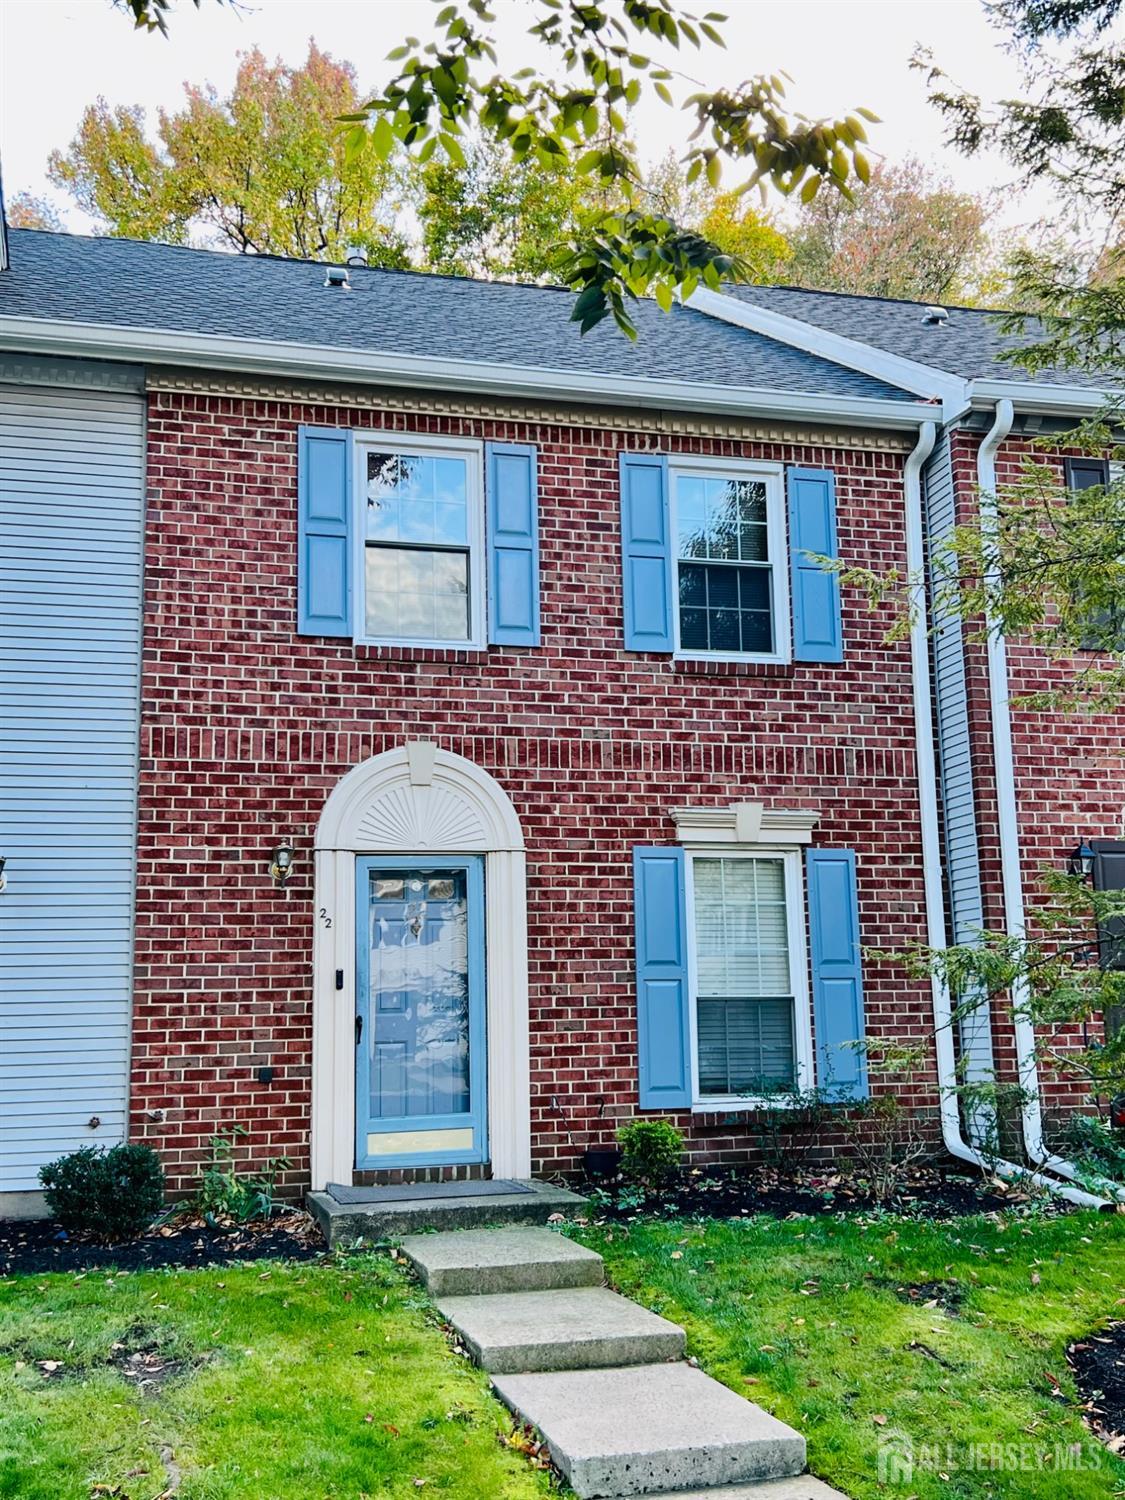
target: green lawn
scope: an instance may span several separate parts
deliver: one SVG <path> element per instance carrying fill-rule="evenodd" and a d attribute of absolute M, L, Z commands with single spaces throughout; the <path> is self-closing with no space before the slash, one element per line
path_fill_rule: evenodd
<path fill-rule="evenodd" d="M 179 1478 L 176 1500 L 360 1500 L 439 1495 L 466 1500 L 531 1500 L 548 1492 L 547 1477 L 501 1446 L 497 1432 L 511 1429 L 480 1374 L 453 1353 L 426 1314 L 420 1294 L 387 1258 L 370 1257 L 346 1267 L 263 1263 L 234 1269 L 19 1277 L 0 1284 L 0 1496 L 8 1500 L 153 1500 Z M 137 1391 L 111 1363 L 114 1343 L 155 1348 L 160 1358 L 184 1361 L 181 1371 L 156 1391 Z M 58 1362 L 58 1369 L 45 1375 L 41 1361 Z"/>
<path fill-rule="evenodd" d="M 690 1352 L 706 1370 L 792 1424 L 807 1435 L 810 1469 L 858 1500 L 1010 1497 L 1014 1500 L 1088 1500 L 1125 1494 L 1125 1462 L 1113 1458 L 1083 1429 L 1065 1356 L 1068 1342 L 1125 1315 L 1125 1217 L 1079 1214 L 1051 1220 L 961 1219 L 942 1224 L 897 1220 L 747 1220 L 692 1224 L 651 1222 L 578 1231 L 576 1236 L 605 1255 L 612 1279 L 622 1291 L 687 1326 Z M 916 1464 L 911 1479 L 895 1479 L 885 1445 L 904 1446 L 914 1443 Z M 941 1282 L 939 1306 L 908 1298 L 908 1285 Z M 1062 1472 L 1054 1465 L 1080 1462 L 1090 1467 Z M 884 1444 L 884 1484 L 879 1482 L 879 1443 Z"/>

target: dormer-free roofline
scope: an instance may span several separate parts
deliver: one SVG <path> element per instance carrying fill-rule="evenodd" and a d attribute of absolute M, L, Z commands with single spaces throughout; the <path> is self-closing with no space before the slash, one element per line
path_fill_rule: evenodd
<path fill-rule="evenodd" d="M 541 399 L 562 398 L 586 404 L 641 407 L 787 420 L 811 419 L 848 425 L 912 430 L 935 415 L 933 403 L 867 397 L 813 394 L 775 389 L 558 370 L 539 367 L 195 333 L 172 330 L 5 316 L 0 317 L 0 346 L 12 351 L 199 368 L 237 373 L 326 379 Z"/>

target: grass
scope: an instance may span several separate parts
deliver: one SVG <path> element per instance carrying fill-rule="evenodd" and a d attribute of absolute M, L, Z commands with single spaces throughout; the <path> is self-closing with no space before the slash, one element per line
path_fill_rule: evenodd
<path fill-rule="evenodd" d="M 531 1500 L 548 1492 L 547 1478 L 498 1441 L 498 1431 L 511 1429 L 481 1375 L 449 1350 L 420 1293 L 387 1258 L 371 1256 L 338 1266 L 267 1263 L 208 1270 L 25 1276 L 0 1283 L 0 1496 L 12 1500 L 151 1500 L 174 1489 L 176 1500 L 399 1500 L 432 1494 L 455 1500 Z M 140 1344 L 172 1364 L 172 1378 L 155 1390 L 138 1389 L 110 1362 Z"/>
<path fill-rule="evenodd" d="M 1011 1497 L 1015 1500 L 1089 1500 L 1125 1494 L 1125 1462 L 1112 1456 L 1084 1429 L 1064 1352 L 1069 1342 L 1125 1315 L 1125 1216 L 1077 1214 L 1055 1219 L 960 1219 L 938 1224 L 899 1219 L 758 1219 L 691 1224 L 648 1221 L 580 1230 L 576 1236 L 603 1253 L 616 1287 L 688 1328 L 689 1350 L 707 1371 L 800 1429 L 808 1439 L 809 1469 L 857 1500 Z M 880 1446 L 913 1443 L 916 1463 L 910 1481 L 879 1465 Z M 937 1307 L 926 1293 L 911 1302 L 907 1288 L 922 1283 L 941 1283 Z"/>

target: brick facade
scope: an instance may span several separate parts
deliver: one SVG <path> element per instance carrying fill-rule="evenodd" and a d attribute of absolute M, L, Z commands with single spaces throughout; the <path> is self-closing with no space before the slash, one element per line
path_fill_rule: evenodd
<path fill-rule="evenodd" d="M 623 651 L 617 456 L 623 447 L 770 459 L 831 468 L 837 473 L 840 546 L 845 561 L 877 569 L 904 565 L 903 452 L 873 444 L 827 448 L 809 443 L 640 434 L 606 420 L 584 427 L 486 416 L 409 415 L 401 399 L 363 408 L 163 390 L 150 395 L 148 557 L 145 615 L 132 1133 L 160 1149 L 174 1190 L 191 1184 L 209 1134 L 235 1122 L 247 1127 L 246 1157 L 290 1156 L 292 1187 L 307 1180 L 311 1032 L 312 836 L 329 790 L 358 761 L 413 737 L 431 738 L 491 772 L 511 794 L 524 828 L 529 860 L 533 1147 L 537 1172 L 572 1169 L 584 1145 L 603 1143 L 637 1102 L 630 847 L 675 840 L 669 808 L 753 799 L 820 812 L 816 842 L 857 848 L 863 941 L 887 947 L 925 938 L 909 647 L 884 641 L 888 618 L 846 595 L 843 665 L 699 665 Z M 303 422 L 533 442 L 539 450 L 543 644 L 538 650 L 470 652 L 365 647 L 295 635 L 297 424 Z M 868 1033 L 926 1036 L 932 1022 L 928 989 L 887 966 L 866 972 Z M 682 1117 L 696 1160 L 734 1159 L 752 1144 L 745 1117 Z M 287 891 L 276 892 L 265 871 L 270 849 L 286 834 L 295 841 L 298 867 Z M 931 1070 L 913 1102 L 931 1114 L 937 1097 Z M 262 1065 L 276 1069 L 272 1084 L 256 1081 Z"/>

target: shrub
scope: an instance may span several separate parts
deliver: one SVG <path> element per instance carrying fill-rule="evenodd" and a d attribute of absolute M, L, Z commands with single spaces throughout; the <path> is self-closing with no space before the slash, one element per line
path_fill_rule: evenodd
<path fill-rule="evenodd" d="M 1076 1113 L 1069 1117 L 1058 1133 L 1060 1143 L 1084 1171 L 1092 1177 L 1104 1176 L 1116 1183 L 1125 1184 L 1125 1138 L 1115 1132 L 1111 1126 L 1096 1116 Z"/>
<path fill-rule="evenodd" d="M 626 1177 L 651 1185 L 659 1185 L 667 1181 L 678 1170 L 683 1154 L 683 1141 L 681 1133 L 671 1122 L 664 1120 L 631 1120 L 617 1130 L 617 1139 L 622 1148 L 622 1171 Z"/>
<path fill-rule="evenodd" d="M 211 1154 L 210 1160 L 203 1168 L 196 1203 L 200 1211 L 208 1220 L 233 1219 L 241 1223 L 254 1219 L 268 1218 L 273 1213 L 277 1177 L 290 1163 L 288 1157 L 271 1158 L 260 1172 L 238 1175 L 234 1160 L 236 1139 L 247 1133 L 244 1126 L 235 1125 L 213 1136 L 209 1143 Z"/>
<path fill-rule="evenodd" d="M 143 1232 L 162 1208 L 164 1200 L 164 1173 L 156 1153 L 148 1145 L 120 1144 L 108 1149 L 97 1147 L 82 1148 L 42 1167 L 39 1173 L 49 1211 L 69 1232 L 85 1233 L 106 1240 L 127 1239 Z"/>

